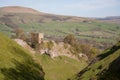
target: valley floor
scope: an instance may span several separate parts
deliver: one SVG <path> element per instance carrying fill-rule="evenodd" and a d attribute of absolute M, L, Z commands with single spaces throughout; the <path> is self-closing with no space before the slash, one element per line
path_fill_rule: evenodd
<path fill-rule="evenodd" d="M 78 61 L 64 56 L 57 57 L 52 59 L 52 58 L 47 55 L 43 54 L 45 55 L 36 54 L 36 60 L 39 61 L 39 62 L 42 66 L 45 73 L 45 80 L 67 80 L 67 79 L 72 77 L 70 76 L 73 76 L 78 73 L 78 71 L 82 70 L 83 68 L 87 66 L 87 63 L 86 62 L 81 60 L 82 61 Z"/>

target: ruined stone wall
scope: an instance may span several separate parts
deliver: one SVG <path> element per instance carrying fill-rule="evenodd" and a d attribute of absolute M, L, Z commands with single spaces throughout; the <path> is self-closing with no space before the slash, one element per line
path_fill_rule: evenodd
<path fill-rule="evenodd" d="M 38 33 L 38 43 L 40 44 L 42 41 L 44 37 L 44 34 L 42 33 Z"/>

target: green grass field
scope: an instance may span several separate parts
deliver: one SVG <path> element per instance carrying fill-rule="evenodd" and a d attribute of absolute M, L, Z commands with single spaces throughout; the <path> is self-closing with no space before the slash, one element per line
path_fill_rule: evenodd
<path fill-rule="evenodd" d="M 116 41 L 117 38 L 119 38 L 120 32 L 120 26 L 117 24 L 110 24 L 97 21 L 94 21 L 90 23 L 80 22 L 50 22 L 38 24 L 39 23 L 29 24 L 20 24 L 20 27 L 24 29 L 27 32 L 34 30 L 40 32 L 45 33 L 45 35 L 50 36 L 57 37 L 61 36 L 62 37 L 66 36 L 68 34 L 73 34 L 78 38 L 82 39 L 86 39 L 90 40 L 93 39 L 100 42 L 104 41 L 105 43 L 105 41 L 112 42 Z"/>
<path fill-rule="evenodd" d="M 86 65 L 87 67 L 87 63 L 84 61 L 83 60 L 79 61 L 66 57 L 65 56 L 57 57 L 53 59 L 48 56 L 49 55 L 44 55 L 36 54 L 36 58 L 37 56 L 36 60 L 40 62 L 39 63 L 42 65 L 44 72 L 45 70 L 45 80 L 66 80 L 72 76 L 74 76 L 77 72 L 78 74 L 78 71 L 82 70 Z"/>
<path fill-rule="evenodd" d="M 63 37 L 67 35 L 68 34 L 73 34 L 79 39 L 86 39 L 91 40 L 93 39 L 99 42 L 113 42 L 113 43 L 117 41 L 119 39 L 120 33 L 120 26 L 119 24 L 107 23 L 95 20 L 91 20 L 87 22 L 81 21 L 80 22 L 78 21 L 74 22 L 70 21 L 66 22 L 68 21 L 49 21 L 49 20 L 45 18 L 45 22 L 38 22 L 39 20 L 39 18 L 34 15 L 32 17 L 31 15 L 27 16 L 27 15 L 25 16 L 24 14 L 20 14 L 16 15 L 14 13 L 15 17 L 9 19 L 11 20 L 9 21 L 13 22 L 8 24 L 8 25 L 4 24 L 1 24 L 0 27 L 0 32 L 2 32 L 9 36 L 12 34 L 13 30 L 12 26 L 17 26 L 23 29 L 26 33 L 29 32 L 34 31 L 41 32 L 45 34 L 45 36 L 59 37 Z M 26 23 L 22 23 L 21 20 L 22 19 L 27 21 Z M 33 23 L 32 20 L 30 22 L 30 18 L 31 19 L 33 19 Z M 17 19 L 18 16 L 20 19 Z M 43 17 L 44 19 L 44 16 L 40 16 Z M 20 18 L 22 17 L 24 17 L 24 18 Z M 8 23 L 7 21 L 6 23 Z M 11 25 L 10 27 L 9 25 L 10 25 Z"/>

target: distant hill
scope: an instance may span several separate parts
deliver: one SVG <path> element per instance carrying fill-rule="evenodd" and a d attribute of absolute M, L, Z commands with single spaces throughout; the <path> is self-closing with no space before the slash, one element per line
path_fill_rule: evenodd
<path fill-rule="evenodd" d="M 31 8 L 24 7 L 18 6 L 9 6 L 5 7 L 1 7 L 0 10 L 1 15 L 3 13 L 2 17 L 3 16 L 12 17 L 17 15 L 19 18 L 21 14 L 21 16 L 23 18 L 22 16 L 24 16 L 24 18 L 25 18 L 31 19 L 29 18 L 34 19 L 34 16 L 37 20 L 39 18 L 38 22 L 40 19 L 42 21 L 43 19 L 45 22 L 50 21 L 78 21 L 83 20 L 86 18 L 71 16 L 65 16 L 59 15 L 51 14 L 40 12 Z M 42 20 L 41 19 L 42 17 Z"/>
<path fill-rule="evenodd" d="M 111 20 L 116 19 L 120 19 L 120 16 L 108 16 L 110 17 L 100 18 L 97 19 L 101 20 Z"/>
<path fill-rule="evenodd" d="M 110 48 L 104 51 L 103 54 L 102 53 L 99 57 L 100 59 L 99 61 L 95 63 L 90 65 L 81 71 L 72 79 L 70 80 L 119 80 L 120 78 L 120 63 L 119 65 L 120 59 L 120 42 L 117 43 L 117 44 Z"/>
<path fill-rule="evenodd" d="M 23 49 L 23 48 L 13 41 L 8 38 L 2 34 L 0 32 L 0 45 L 1 43 L 0 48 L 0 80 L 44 80 L 44 73 L 40 65 L 33 60 L 31 54 L 27 51 Z"/>
<path fill-rule="evenodd" d="M 120 16 L 110 16 L 108 17 L 102 18 L 98 18 L 96 19 L 100 20 L 110 23 L 115 23 L 120 24 Z"/>
<path fill-rule="evenodd" d="M 6 7 L 2 7 L 0 8 L 0 12 L 9 13 L 26 13 L 35 14 L 39 14 L 41 13 L 36 10 L 29 8 L 17 6 L 8 6 Z"/>

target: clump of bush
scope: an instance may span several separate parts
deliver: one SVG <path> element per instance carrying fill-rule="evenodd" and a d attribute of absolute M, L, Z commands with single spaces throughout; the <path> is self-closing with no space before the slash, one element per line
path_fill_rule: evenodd
<path fill-rule="evenodd" d="M 64 39 L 64 43 L 71 45 L 70 51 L 72 51 L 70 52 L 78 56 L 80 54 L 78 53 L 83 53 L 87 55 L 89 59 L 91 59 L 96 56 L 99 52 L 99 50 L 95 48 L 88 44 L 84 44 L 77 41 L 77 40 L 73 34 L 68 34 Z"/>
<path fill-rule="evenodd" d="M 67 44 L 74 45 L 76 41 L 76 40 L 75 36 L 72 34 L 68 34 L 64 39 L 64 43 L 69 43 Z"/>
<path fill-rule="evenodd" d="M 54 45 L 55 44 L 51 41 L 47 41 L 49 42 L 42 42 L 40 45 L 40 49 L 46 49 L 46 48 L 50 50 L 51 50 Z"/>

